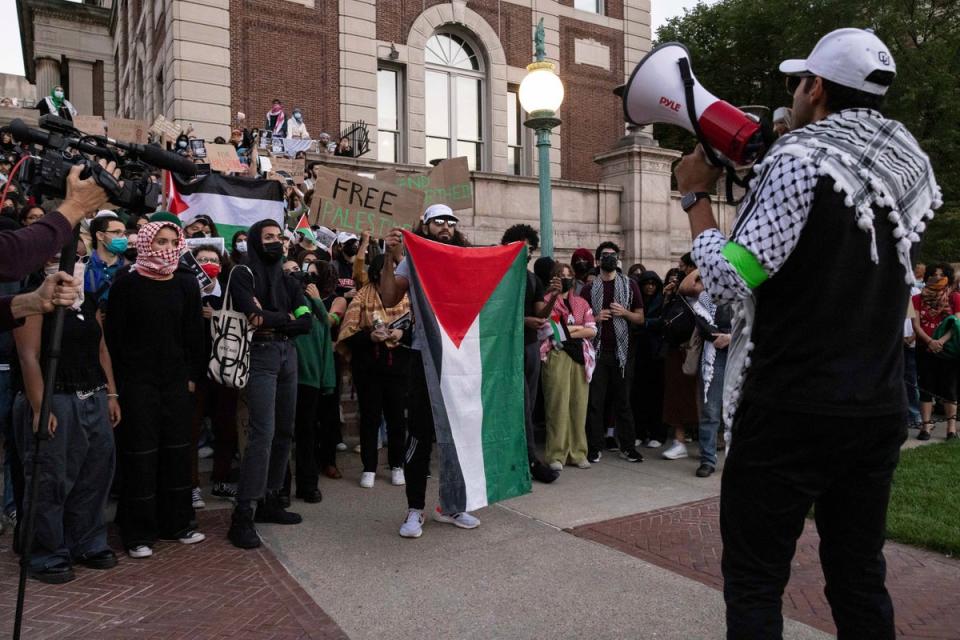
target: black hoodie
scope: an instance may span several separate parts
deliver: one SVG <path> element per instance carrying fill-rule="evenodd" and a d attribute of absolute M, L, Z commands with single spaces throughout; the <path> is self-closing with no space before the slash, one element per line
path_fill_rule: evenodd
<path fill-rule="evenodd" d="M 662 316 L 663 306 L 663 283 L 659 275 L 652 271 L 646 271 L 635 278 L 643 296 L 645 315 L 644 323 L 637 328 L 639 350 L 650 357 L 661 357 L 663 340 L 662 330 L 663 326 Z M 643 285 L 651 282 L 656 285 L 656 291 L 651 297 L 643 293 Z"/>
<path fill-rule="evenodd" d="M 273 220 L 263 220 L 254 224 L 248 232 L 247 264 L 235 267 L 230 293 L 234 307 L 245 314 L 261 315 L 264 321 L 261 329 L 273 329 L 290 337 L 309 333 L 312 321 L 310 313 L 305 313 L 295 320 L 290 317 L 298 308 L 307 308 L 301 285 L 294 279 L 282 272 L 282 259 L 272 263 L 264 259 L 262 231 L 265 227 L 281 227 Z M 254 277 L 252 283 L 250 277 L 251 271 Z M 259 308 L 254 301 L 261 303 Z"/>

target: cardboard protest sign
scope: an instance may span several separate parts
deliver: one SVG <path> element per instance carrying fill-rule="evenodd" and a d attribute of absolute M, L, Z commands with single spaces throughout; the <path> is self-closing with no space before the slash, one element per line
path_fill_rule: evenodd
<path fill-rule="evenodd" d="M 273 157 L 271 165 L 272 173 L 270 177 L 281 182 L 285 182 L 285 178 L 277 174 L 281 171 L 284 171 L 293 179 L 295 184 L 300 185 L 304 184 L 305 170 L 305 159 L 293 159 L 278 157 Z"/>
<path fill-rule="evenodd" d="M 423 192 L 424 198 L 423 207 L 439 203 L 446 204 L 456 211 L 473 207 L 474 193 L 466 156 L 443 160 L 427 174 L 422 173 L 405 175 L 398 175 L 392 170 L 378 174 L 379 179 L 390 179 L 390 173 L 394 174 L 392 181 L 400 187 Z"/>
<path fill-rule="evenodd" d="M 148 141 L 148 126 L 146 121 L 141 120 L 117 118 L 107 118 L 106 124 L 109 137 L 115 140 L 126 142 L 141 144 L 146 144 Z"/>
<path fill-rule="evenodd" d="M 236 150 L 231 144 L 210 144 L 205 146 L 207 154 L 207 158 L 212 170 L 222 172 L 246 172 L 247 168 L 241 163 Z"/>
<path fill-rule="evenodd" d="M 342 231 L 357 233 L 368 231 L 375 237 L 382 237 L 393 227 L 411 228 L 418 222 L 423 210 L 423 193 L 399 187 L 393 184 L 317 165 L 314 169 L 318 176 L 315 184 L 310 213 L 310 222 Z"/>
<path fill-rule="evenodd" d="M 162 115 L 158 115 L 150 127 L 148 131 L 159 137 L 164 137 L 170 140 L 174 140 L 179 136 L 182 131 L 181 127 L 175 123 L 167 119 Z"/>
<path fill-rule="evenodd" d="M 102 136 L 106 136 L 106 123 L 102 116 L 84 115 L 77 115 L 73 117 L 73 124 L 75 128 L 84 133 L 89 135 Z"/>

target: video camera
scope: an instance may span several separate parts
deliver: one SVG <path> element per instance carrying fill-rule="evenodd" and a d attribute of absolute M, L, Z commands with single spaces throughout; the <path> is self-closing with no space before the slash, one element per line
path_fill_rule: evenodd
<path fill-rule="evenodd" d="M 161 189 L 159 182 L 151 179 L 154 169 L 164 169 L 190 176 L 196 175 L 196 167 L 190 160 L 178 156 L 154 145 L 144 145 L 117 141 L 104 136 L 89 135 L 77 130 L 70 121 L 48 113 L 40 118 L 40 129 L 29 128 L 21 119 L 12 120 L 9 127 L 14 139 L 23 144 L 34 144 L 41 147 L 36 156 L 33 152 L 21 165 L 17 178 L 29 193 L 54 198 L 65 198 L 68 173 L 75 164 L 83 164 L 82 180 L 91 176 L 107 194 L 109 201 L 133 214 L 153 212 L 160 203 Z M 122 174 L 119 180 L 100 166 L 93 158 L 101 158 L 115 162 Z"/>

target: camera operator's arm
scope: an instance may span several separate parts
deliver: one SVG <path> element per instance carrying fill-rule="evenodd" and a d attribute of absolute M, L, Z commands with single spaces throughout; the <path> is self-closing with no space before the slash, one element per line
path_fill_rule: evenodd
<path fill-rule="evenodd" d="M 19 230 L 0 232 L 0 281 L 18 280 L 43 267 L 44 263 L 72 240 L 74 228 L 86 215 L 97 212 L 107 201 L 106 192 L 97 185 L 92 177 L 81 181 L 79 175 L 83 168 L 78 164 L 71 169 L 67 182 L 67 196 L 57 211 L 45 215 L 35 223 Z M 119 176 L 114 163 L 107 164 L 102 160 L 100 165 Z"/>

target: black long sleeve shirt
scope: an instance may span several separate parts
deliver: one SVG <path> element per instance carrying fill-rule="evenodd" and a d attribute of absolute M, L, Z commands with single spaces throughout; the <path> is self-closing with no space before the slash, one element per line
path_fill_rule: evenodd
<path fill-rule="evenodd" d="M 252 276 L 248 269 L 239 267 L 233 275 L 230 294 L 234 308 L 247 315 L 257 314 L 263 317 L 262 329 L 273 329 L 290 337 L 309 333 L 312 321 L 309 312 L 296 319 L 290 317 L 296 310 L 307 305 L 301 286 L 298 282 L 288 275 L 283 276 L 282 283 L 286 290 L 290 309 L 270 309 L 266 301 L 260 301 L 261 308 L 254 302 L 255 296 Z"/>

